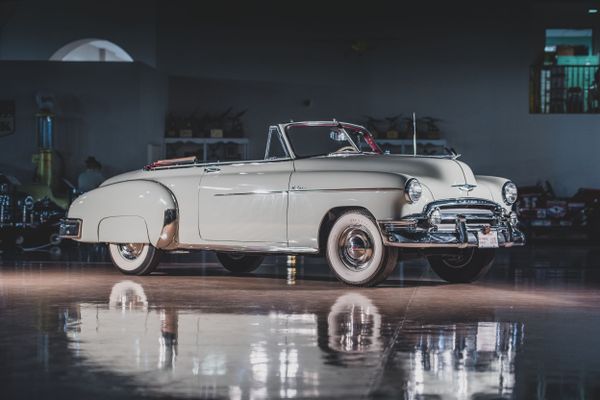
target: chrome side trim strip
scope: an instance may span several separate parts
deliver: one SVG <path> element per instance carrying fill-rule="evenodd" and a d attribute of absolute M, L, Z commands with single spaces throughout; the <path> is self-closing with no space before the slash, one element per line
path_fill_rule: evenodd
<path fill-rule="evenodd" d="M 321 189 L 310 189 L 293 187 L 288 192 L 359 192 L 372 191 L 376 192 L 385 191 L 403 191 L 403 188 L 343 188 Z M 266 190 L 268 191 L 256 190 L 258 191 L 246 192 L 218 193 L 212 195 L 218 197 L 227 196 L 236 196 L 255 195 L 274 194 L 287 193 L 287 190 Z"/>
<path fill-rule="evenodd" d="M 307 247 L 285 247 L 287 246 L 272 244 L 274 245 L 254 244 L 245 243 L 215 244 L 206 243 L 198 244 L 188 244 L 178 243 L 178 249 L 191 249 L 215 251 L 230 252 L 266 253 L 295 254 L 317 254 L 319 249 Z"/>
<path fill-rule="evenodd" d="M 358 192 L 371 191 L 403 191 L 403 188 L 383 187 L 379 187 L 375 188 L 342 188 L 320 189 L 312 189 L 302 188 L 298 189 L 298 188 L 290 190 L 292 192 L 355 192 L 360 191 Z"/>
<path fill-rule="evenodd" d="M 221 193 L 217 193 L 212 196 L 218 197 L 227 196 L 237 196 L 254 195 L 275 194 L 287 193 L 287 190 L 274 190 L 270 191 L 263 191 L 243 192 Z"/>

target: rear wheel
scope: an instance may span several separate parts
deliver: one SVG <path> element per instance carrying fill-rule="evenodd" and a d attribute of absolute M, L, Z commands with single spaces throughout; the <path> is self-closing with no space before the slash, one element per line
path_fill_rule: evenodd
<path fill-rule="evenodd" d="M 234 274 L 244 274 L 252 272 L 258 268 L 262 263 L 265 257 L 261 255 L 253 255 L 241 253 L 217 253 L 217 258 L 224 268 Z"/>
<path fill-rule="evenodd" d="M 428 260 L 431 267 L 438 276 L 444 280 L 451 283 L 470 283 L 484 276 L 493 264 L 495 256 L 495 249 L 482 249 L 470 248 L 468 249 L 457 250 L 456 254 L 439 256 L 429 256 Z"/>
<path fill-rule="evenodd" d="M 331 269 L 340 280 L 350 285 L 359 286 L 374 286 L 382 282 L 392 273 L 396 266 L 398 258 L 398 252 L 396 248 L 384 246 L 379 230 L 373 217 L 364 210 L 354 209 L 343 213 L 334 223 L 327 239 L 326 258 Z"/>
<path fill-rule="evenodd" d="M 114 265 L 123 273 L 129 275 L 147 275 L 154 271 L 160 260 L 161 251 L 150 244 L 142 243 L 124 243 L 120 244 L 109 244 L 109 254 Z"/>

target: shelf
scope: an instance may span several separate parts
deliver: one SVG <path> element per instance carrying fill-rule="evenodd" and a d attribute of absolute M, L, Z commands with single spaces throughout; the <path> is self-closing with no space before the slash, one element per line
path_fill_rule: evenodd
<path fill-rule="evenodd" d="M 163 147 L 163 158 L 166 158 L 168 154 L 167 150 L 167 146 L 172 146 L 169 148 L 176 148 L 176 145 L 194 145 L 194 147 L 201 149 L 202 156 L 201 161 L 205 162 L 209 161 L 209 151 L 210 145 L 229 145 L 231 144 L 238 145 L 241 150 L 240 155 L 242 159 L 247 159 L 249 154 L 248 148 L 249 148 L 249 138 L 212 138 L 176 137 L 174 138 L 164 138 Z"/>
<path fill-rule="evenodd" d="M 248 138 L 193 138 L 195 137 L 185 138 L 178 137 L 176 138 L 164 138 L 164 144 L 185 143 L 202 144 L 200 145 L 209 144 L 233 143 L 247 145 L 249 142 Z"/>

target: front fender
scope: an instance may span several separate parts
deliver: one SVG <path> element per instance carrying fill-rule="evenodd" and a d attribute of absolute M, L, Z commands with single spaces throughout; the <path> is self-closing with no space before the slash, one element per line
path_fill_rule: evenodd
<path fill-rule="evenodd" d="M 169 238 L 161 237 L 165 223 L 174 223 L 172 215 L 177 213 L 177 205 L 173 194 L 165 187 L 157 182 L 145 180 L 135 180 L 116 183 L 100 187 L 82 195 L 75 200 L 68 211 L 68 218 L 76 218 L 82 221 L 80 241 L 85 242 L 97 242 L 120 243 L 126 242 L 143 243 L 149 243 L 158 247 L 166 247 L 174 238 L 174 229 L 168 230 Z M 171 216 L 172 221 L 166 221 L 167 215 Z"/>
<path fill-rule="evenodd" d="M 431 192 L 425 186 L 422 198 L 415 204 L 409 204 L 404 195 L 405 182 L 413 176 L 391 172 L 359 171 L 307 171 L 293 173 L 290 183 L 288 217 L 288 242 L 291 247 L 301 247 L 318 248 L 320 226 L 324 218 L 333 208 L 363 208 L 370 212 L 376 220 L 394 220 L 411 213 L 421 212 L 425 204 L 432 200 Z"/>
<path fill-rule="evenodd" d="M 476 175 L 477 184 L 482 186 L 489 190 L 492 200 L 499 204 L 508 211 L 512 208 L 504 202 L 503 197 L 502 190 L 505 183 L 510 180 L 505 178 L 500 177 L 490 176 Z"/>

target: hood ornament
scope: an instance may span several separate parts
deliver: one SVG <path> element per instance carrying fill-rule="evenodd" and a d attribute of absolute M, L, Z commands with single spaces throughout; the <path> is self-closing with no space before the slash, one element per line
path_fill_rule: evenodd
<path fill-rule="evenodd" d="M 455 185 L 452 185 L 452 187 L 455 187 L 462 191 L 467 192 L 467 193 L 471 191 L 475 188 L 477 187 L 477 185 L 467 184 L 459 184 Z"/>

